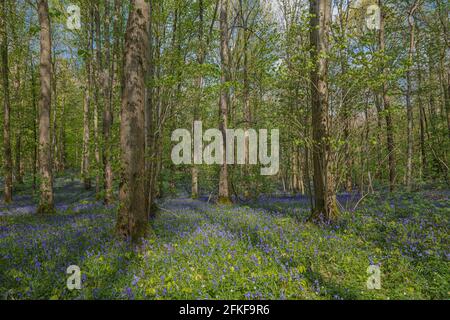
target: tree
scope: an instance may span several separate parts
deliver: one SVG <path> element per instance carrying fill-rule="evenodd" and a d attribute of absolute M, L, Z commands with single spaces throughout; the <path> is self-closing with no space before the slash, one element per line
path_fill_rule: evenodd
<path fill-rule="evenodd" d="M 145 0 L 131 0 L 130 10 L 125 37 L 124 66 L 124 88 L 122 98 L 120 135 L 121 155 L 121 179 L 119 195 L 120 202 L 116 228 L 118 235 L 123 238 L 130 238 L 134 243 L 146 234 L 148 220 L 145 205 L 145 159 L 144 155 L 145 145 L 144 131 L 145 127 L 144 118 L 145 96 L 145 68 L 147 59 L 149 8 Z"/>
<path fill-rule="evenodd" d="M 386 123 L 387 151 L 388 151 L 389 181 L 390 191 L 393 192 L 395 187 L 396 171 L 395 148 L 394 134 L 392 114 L 391 105 L 391 100 L 389 96 L 389 90 L 388 81 L 389 71 L 385 63 L 383 63 L 382 70 L 383 77 L 382 90 L 383 101 Z M 379 0 L 379 6 L 381 11 L 381 15 L 379 35 L 379 48 L 382 54 L 386 54 L 385 23 L 386 14 L 385 10 L 383 6 L 383 1 Z"/>
<path fill-rule="evenodd" d="M 94 98 L 95 101 L 93 113 L 94 123 L 94 150 L 95 164 L 96 196 L 98 200 L 101 196 L 100 194 L 101 190 L 101 180 L 100 176 L 101 166 L 99 127 L 99 112 L 101 109 L 102 88 L 103 84 L 102 69 L 103 64 L 102 60 L 101 31 L 100 12 L 99 7 L 100 3 L 93 4 L 93 16 L 95 32 L 95 54 L 94 75 L 95 79 Z"/>
<path fill-rule="evenodd" d="M 89 21 L 88 19 L 89 26 L 86 28 L 87 32 L 87 37 L 86 56 L 85 61 L 86 79 L 84 99 L 83 106 L 83 143 L 82 156 L 81 171 L 84 187 L 87 190 L 91 189 L 90 164 L 90 152 L 89 148 L 90 140 L 90 113 L 92 87 L 92 68 L 93 70 L 92 62 L 92 58 L 88 52 L 92 51 L 93 43 L 93 30 L 91 21 L 92 17 L 89 13 Z M 86 10 L 91 14 L 91 10 Z"/>
<path fill-rule="evenodd" d="M 328 222 L 336 220 L 338 214 L 332 169 L 332 155 L 330 141 L 330 124 L 328 104 L 328 61 L 329 39 L 331 16 L 331 0 L 310 0 L 310 10 L 311 16 L 310 27 L 311 57 L 315 65 L 311 73 L 311 96 L 312 116 L 313 138 L 313 155 L 314 175 L 313 179 L 315 195 L 315 206 L 313 214 L 313 219 Z"/>
<path fill-rule="evenodd" d="M 51 151 L 50 128 L 51 89 L 52 68 L 51 57 L 51 34 L 49 14 L 48 4 L 48 0 L 38 0 L 38 11 L 40 27 L 40 88 L 39 111 L 39 164 L 41 184 L 40 185 L 40 201 L 37 213 L 46 214 L 54 212 L 53 185 Z"/>
<path fill-rule="evenodd" d="M 5 203 L 12 203 L 12 158 L 10 132 L 10 111 L 11 107 L 9 87 L 8 49 L 8 33 L 6 20 L 8 15 L 7 12 L 7 0 L 2 0 L 1 5 L 1 10 L 2 16 L 0 17 L 1 39 L 1 59 L 3 88 L 4 102 L 4 111 L 3 134 L 3 167 L 5 183 L 4 184 L 4 199 Z"/>
<path fill-rule="evenodd" d="M 408 21 L 410 37 L 409 44 L 408 64 L 408 68 L 406 76 L 407 82 L 406 104 L 407 110 L 407 151 L 406 184 L 408 189 L 411 189 L 412 185 L 413 153 L 413 110 L 411 98 L 412 92 L 412 79 L 411 70 L 413 63 L 413 57 L 415 49 L 415 28 L 414 15 L 420 4 L 420 1 L 416 0 L 413 5 L 410 9 L 408 13 Z"/>
<path fill-rule="evenodd" d="M 152 207 L 153 203 L 153 199 L 152 194 L 154 186 L 152 182 L 154 173 L 154 164 L 152 160 L 153 145 L 154 133 L 153 135 L 154 127 L 154 114 L 153 110 L 154 104 L 153 89 L 154 72 L 153 49 L 153 5 L 152 0 L 149 2 L 149 6 L 150 14 L 149 12 L 148 41 L 149 46 L 147 56 L 146 81 L 147 86 L 146 89 L 145 123 L 145 165 L 146 175 L 145 190 L 146 202 L 145 206 L 149 217 L 153 216 L 154 211 Z"/>
<path fill-rule="evenodd" d="M 105 191 L 104 202 L 108 206 L 113 200 L 113 174 L 111 160 L 111 128 L 113 120 L 112 113 L 112 82 L 113 70 L 111 70 L 110 35 L 109 29 L 110 25 L 109 21 L 110 17 L 110 1 L 105 1 L 105 12 L 104 17 L 105 24 L 104 28 L 105 54 L 105 60 L 101 77 L 102 81 L 103 102 L 104 106 L 103 111 L 103 142 L 104 146 L 103 157 L 103 165 L 104 187 Z"/>
<path fill-rule="evenodd" d="M 200 67 L 204 64 L 205 59 L 204 36 L 204 9 L 203 0 L 198 0 L 198 14 L 199 18 L 198 37 L 198 44 L 197 61 Z M 199 120 L 198 114 L 199 114 L 198 106 L 201 105 L 203 89 L 203 78 L 202 71 L 201 69 L 197 80 L 198 92 L 197 103 L 194 107 L 193 117 L 192 132 L 193 134 L 194 130 L 194 125 L 195 121 Z M 194 163 L 191 169 L 191 196 L 193 199 L 197 199 L 199 195 L 199 187 L 198 176 L 199 170 L 195 163 Z"/>
<path fill-rule="evenodd" d="M 229 76 L 229 60 L 228 27 L 228 10 L 227 6 L 228 2 L 225 0 L 221 0 L 220 5 L 220 46 L 221 68 L 221 78 L 220 80 L 221 84 L 219 114 L 219 129 L 221 130 L 223 138 L 223 163 L 220 168 L 219 187 L 219 196 L 218 203 L 223 204 L 231 203 L 229 188 L 228 166 L 226 162 L 226 152 L 227 148 L 226 139 L 226 132 L 228 124 L 228 103 L 229 99 L 227 83 Z"/>

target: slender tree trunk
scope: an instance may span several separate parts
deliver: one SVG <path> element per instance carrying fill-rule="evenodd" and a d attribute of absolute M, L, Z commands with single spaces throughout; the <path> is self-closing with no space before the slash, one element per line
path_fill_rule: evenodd
<path fill-rule="evenodd" d="M 198 39 L 199 41 L 198 56 L 197 60 L 200 67 L 203 65 L 205 58 L 204 37 L 204 11 L 203 0 L 198 0 L 199 10 L 199 22 Z M 202 69 L 197 80 L 197 86 L 198 90 L 197 103 L 194 107 L 194 111 L 192 129 L 192 135 L 194 132 L 194 125 L 195 121 L 199 120 L 199 106 L 201 105 L 203 90 L 203 80 Z M 194 162 L 191 169 L 191 196 L 193 199 L 197 199 L 199 195 L 199 186 L 198 177 L 199 171 L 197 166 Z"/>
<path fill-rule="evenodd" d="M 227 148 L 226 141 L 226 132 L 228 124 L 228 104 L 229 98 L 228 89 L 226 86 L 229 76 L 229 58 L 228 35 L 228 10 L 227 6 L 228 2 L 225 0 L 221 0 L 220 7 L 220 43 L 221 69 L 221 84 L 222 86 L 220 96 L 219 121 L 219 129 L 221 130 L 223 137 L 223 163 L 220 168 L 219 189 L 219 196 L 218 203 L 223 204 L 227 204 L 231 203 L 229 188 L 228 166 L 226 162 L 226 152 Z"/>
<path fill-rule="evenodd" d="M 157 197 L 158 188 L 157 181 L 160 166 L 159 161 L 159 150 L 161 143 L 158 143 L 160 127 L 162 128 L 160 123 L 161 115 L 161 89 L 159 85 L 151 90 L 153 97 L 147 97 L 151 99 L 151 108 L 148 113 L 148 119 L 150 124 L 149 139 L 148 143 L 150 146 L 149 151 L 149 164 L 150 168 L 148 174 L 149 175 L 148 182 L 148 204 L 149 219 L 155 217 L 156 208 L 155 201 Z M 160 24 L 152 22 L 152 33 L 154 30 L 154 38 L 152 38 L 153 42 L 151 42 L 154 56 L 154 61 L 160 61 L 161 47 L 161 39 L 164 35 L 161 36 Z M 156 82 L 160 79 L 161 69 L 161 65 L 153 63 L 152 66 L 153 70 L 148 71 L 153 73 L 153 77 Z M 152 16 L 159 16 L 161 13 L 163 4 L 158 2 L 152 2 Z M 149 104 L 146 108 L 150 108 Z"/>
<path fill-rule="evenodd" d="M 63 173 L 66 167 L 66 155 L 65 134 L 65 113 L 66 101 L 64 96 L 63 99 L 61 107 L 61 114 L 59 130 L 58 135 L 58 165 L 59 163 L 58 171 Z"/>
<path fill-rule="evenodd" d="M 392 115 L 390 98 L 388 94 L 388 82 L 386 79 L 389 72 L 387 67 L 383 65 L 383 74 L 385 75 L 385 79 L 382 88 L 383 96 L 383 100 L 386 122 L 387 146 L 389 162 L 389 179 L 390 191 L 393 192 L 395 188 L 396 171 L 395 150 L 394 133 Z M 379 0 L 379 6 L 382 12 L 381 17 L 380 29 L 379 34 L 379 40 L 380 50 L 384 55 L 386 50 L 385 41 L 385 10 L 383 10 L 383 1 Z"/>
<path fill-rule="evenodd" d="M 18 184 L 22 184 L 23 182 L 22 167 L 22 156 L 21 158 L 22 152 L 22 133 L 20 128 L 16 138 L 15 153 L 15 163 L 16 181 Z"/>
<path fill-rule="evenodd" d="M 426 137 L 427 125 L 426 114 L 422 98 L 422 70 L 420 66 L 420 60 L 418 63 L 418 102 L 420 114 L 419 123 L 420 121 L 420 138 L 421 160 L 422 167 L 421 172 L 421 176 L 423 180 L 427 180 L 427 167 L 426 142 Z"/>
<path fill-rule="evenodd" d="M 148 216 L 149 219 L 153 217 L 153 212 L 152 203 L 150 203 L 151 196 L 150 191 L 152 189 L 151 184 L 153 172 L 153 163 L 152 159 L 153 147 L 153 133 L 154 129 L 153 116 L 154 101 L 153 96 L 154 67 L 153 52 L 153 5 L 152 1 L 149 1 L 149 11 L 148 42 L 149 47 L 148 51 L 146 75 L 146 81 L 147 85 L 146 90 L 145 124 L 145 141 L 146 159 L 145 163 L 146 179 L 145 188 L 146 201 L 145 205 Z"/>
<path fill-rule="evenodd" d="M 412 87 L 411 72 L 413 61 L 413 57 L 415 49 L 415 35 L 414 14 L 417 9 L 419 5 L 419 1 L 416 0 L 413 6 L 408 14 L 408 21 L 410 33 L 409 54 L 408 56 L 409 64 L 406 77 L 407 79 L 407 91 L 406 95 L 407 113 L 407 154 L 406 177 L 406 183 L 408 190 L 411 190 L 412 186 L 413 155 L 413 117 L 412 94 Z"/>
<path fill-rule="evenodd" d="M 85 62 L 86 74 L 86 81 L 84 101 L 83 112 L 83 138 L 82 161 L 82 177 L 85 190 L 90 190 L 92 186 L 91 184 L 90 169 L 90 147 L 89 149 L 90 141 L 90 107 L 91 103 L 92 83 L 92 58 L 90 55 Z M 88 29 L 88 40 L 87 51 L 92 50 L 93 44 L 93 31 L 92 27 Z"/>
<path fill-rule="evenodd" d="M 113 175 L 111 161 L 111 128 L 113 120 L 112 115 L 112 91 L 111 75 L 114 73 L 110 70 L 111 64 L 110 39 L 110 34 L 109 30 L 110 26 L 110 1 L 105 1 L 105 7 L 104 18 L 105 24 L 104 28 L 105 54 L 105 62 L 103 66 L 102 76 L 101 77 L 103 85 L 102 90 L 103 102 L 104 106 L 103 111 L 103 167 L 104 189 L 105 191 L 104 200 L 105 205 L 110 205 L 113 201 Z"/>
<path fill-rule="evenodd" d="M 33 169 L 33 191 L 35 191 L 37 187 L 37 180 L 38 158 L 38 136 L 37 132 L 38 120 L 38 112 L 36 88 L 35 73 L 35 69 L 32 55 L 30 53 L 31 76 L 31 92 L 32 96 L 33 116 L 33 165 L 32 163 Z"/>
<path fill-rule="evenodd" d="M 249 161 L 250 157 L 249 152 L 250 143 L 249 136 L 247 132 L 250 128 L 252 123 L 252 119 L 250 99 L 250 92 L 249 69 L 249 48 L 248 50 L 250 34 L 248 30 L 248 22 L 247 7 L 244 11 L 244 5 L 242 0 L 240 0 L 240 13 L 242 21 L 243 31 L 242 30 L 243 44 L 243 94 L 244 116 L 244 122 L 246 134 L 245 136 L 244 151 L 245 160 L 244 171 L 243 173 L 245 178 L 243 186 L 244 186 L 244 195 L 247 200 L 250 196 L 250 172 Z"/>
<path fill-rule="evenodd" d="M 350 102 L 348 98 L 351 92 L 347 92 L 345 87 L 341 89 L 340 100 L 342 107 L 342 113 L 344 129 L 344 146 L 345 168 L 345 187 L 347 192 L 351 192 L 353 190 L 352 173 L 353 158 L 351 156 L 350 134 L 351 128 L 351 119 L 352 113 L 349 104 Z M 347 26 L 346 15 L 349 12 L 344 12 L 343 6 L 344 2 L 340 0 L 338 9 L 339 15 L 339 22 L 341 41 L 348 41 L 347 36 Z M 345 47 L 339 48 L 339 53 L 341 72 L 343 76 L 347 75 L 348 65 L 348 58 Z"/>
<path fill-rule="evenodd" d="M 344 114 L 345 119 L 343 120 L 344 122 L 344 135 L 345 147 L 344 147 L 346 172 L 346 191 L 348 192 L 352 192 L 353 188 L 352 175 L 352 158 L 350 152 L 350 117 L 347 105 L 343 108 L 347 111 L 344 111 L 345 116 Z"/>
<path fill-rule="evenodd" d="M 52 100 L 50 110 L 50 114 L 51 128 L 50 132 L 51 142 L 51 162 L 53 173 L 57 172 L 58 162 L 57 156 L 58 152 L 57 133 L 56 135 L 58 129 L 57 125 L 58 109 L 58 93 L 57 80 L 56 76 L 58 72 L 57 67 L 57 58 L 56 51 L 53 47 L 52 50 L 53 56 L 51 60 L 52 62 L 52 71 L 51 69 L 52 76 L 51 80 L 52 94 L 51 98 Z"/>
<path fill-rule="evenodd" d="M 99 111 L 101 107 L 101 101 L 102 99 L 101 90 L 102 85 L 101 81 L 103 60 L 102 62 L 101 39 L 100 17 L 99 8 L 99 3 L 95 3 L 93 7 L 93 18 L 95 30 L 95 54 L 96 58 L 95 63 L 95 69 L 94 76 L 96 80 L 95 83 L 95 88 L 94 95 L 95 93 L 94 114 L 94 150 L 95 162 L 96 198 L 100 200 L 101 184 L 100 172 L 101 170 L 101 164 L 99 128 Z"/>
<path fill-rule="evenodd" d="M 144 112 L 145 104 L 145 78 L 148 44 L 148 30 L 149 12 L 148 3 L 144 0 L 131 0 L 131 3 L 125 38 L 124 67 L 124 89 L 122 100 L 120 140 L 121 148 L 121 159 L 122 167 L 121 171 L 120 200 L 116 230 L 120 237 L 132 240 L 136 242 L 146 234 L 147 226 L 147 215 L 145 205 L 145 138 L 144 134 L 145 126 Z"/>
<path fill-rule="evenodd" d="M 312 210 L 314 208 L 314 204 L 313 193 L 311 184 L 310 167 L 310 148 L 307 142 L 305 145 L 304 157 L 305 155 L 305 161 L 304 178 L 307 188 L 308 195 L 310 202 L 310 206 Z M 307 125 L 309 118 L 309 111 L 306 111 L 304 117 L 304 124 L 305 122 L 304 131 L 304 136 L 308 138 L 311 134 L 309 126 Z"/>
<path fill-rule="evenodd" d="M 296 151 L 297 147 L 295 145 L 291 153 L 292 169 L 292 191 L 295 195 L 296 194 L 299 192 L 299 185 L 298 183 L 299 179 L 298 175 L 299 171 L 299 165 L 297 156 Z"/>
<path fill-rule="evenodd" d="M 23 84 L 21 80 L 21 70 L 19 66 L 15 66 L 15 81 L 13 82 L 14 92 L 14 101 L 17 101 L 16 106 L 16 122 L 18 123 L 15 134 L 15 151 L 14 171 L 13 183 L 14 185 L 14 181 L 18 184 L 23 184 L 22 165 L 22 157 L 21 159 L 22 151 L 22 139 L 23 129 L 22 131 L 23 123 L 22 114 L 24 97 L 21 94 L 21 90 L 23 90 Z"/>
<path fill-rule="evenodd" d="M 51 95 L 51 80 L 52 76 L 51 49 L 51 34 L 48 4 L 48 0 L 38 0 L 38 8 L 39 20 L 41 29 L 40 34 L 40 82 L 39 119 L 39 159 L 41 184 L 40 189 L 40 200 L 38 213 L 43 214 L 54 213 L 53 185 L 52 167 L 51 154 L 50 123 Z"/>
<path fill-rule="evenodd" d="M 443 88 L 444 96 L 444 104 L 443 104 L 445 112 L 442 112 L 442 115 L 446 118 L 448 134 L 450 137 L 450 67 L 448 61 L 448 57 L 446 54 L 450 46 L 449 41 L 449 34 L 448 29 L 449 25 L 448 16 L 449 9 L 448 4 L 446 1 L 443 2 L 439 0 L 437 2 L 437 7 L 439 14 L 439 18 L 441 23 L 444 36 L 445 48 L 441 55 L 441 71 L 442 69 L 441 83 Z M 447 58 L 447 65 L 442 61 Z"/>
<path fill-rule="evenodd" d="M 297 148 L 296 154 L 298 166 L 299 166 L 299 170 L 297 178 L 297 183 L 299 190 L 300 194 L 303 195 L 305 194 L 305 187 L 303 179 L 303 173 L 301 157 L 301 152 L 299 148 Z"/>
<path fill-rule="evenodd" d="M 8 15 L 7 12 L 6 0 L 2 0 L 1 3 L 2 6 L 1 11 L 1 24 L 2 40 L 1 44 L 2 74 L 4 97 L 4 110 L 3 117 L 4 115 L 3 130 L 3 160 L 4 182 L 4 199 L 5 203 L 12 203 L 12 184 L 13 186 L 12 177 L 12 159 L 10 133 L 10 116 L 11 108 L 9 86 L 8 50 L 8 41 L 7 24 L 6 20 Z"/>
<path fill-rule="evenodd" d="M 362 181 L 364 181 L 364 177 L 367 172 L 368 180 L 368 192 L 370 192 L 371 186 L 371 176 L 369 162 L 370 161 L 369 154 L 369 145 L 370 129 L 369 106 L 369 100 L 370 98 L 368 93 L 366 93 L 366 100 L 364 112 L 365 118 L 365 123 L 364 138 L 362 142 L 363 148 L 363 153 L 361 154 L 362 162 L 361 167 L 362 177 Z M 364 190 L 364 184 L 362 184 L 361 189 Z"/>
<path fill-rule="evenodd" d="M 381 134 L 383 129 L 382 124 L 382 103 L 380 98 L 380 94 L 376 91 L 375 90 L 374 94 L 376 110 L 377 110 L 377 142 L 381 142 L 382 140 L 382 134 Z M 375 175 L 377 179 L 382 180 L 383 178 L 383 167 L 380 165 L 383 163 L 382 150 L 381 146 L 380 145 L 377 149 L 377 162 L 379 165 L 377 166 L 376 173 Z"/>
<path fill-rule="evenodd" d="M 330 134 L 330 128 L 328 92 L 328 63 L 326 55 L 328 54 L 329 46 L 329 37 L 331 17 L 331 0 L 311 0 L 310 3 L 311 22 L 310 37 L 312 48 L 311 53 L 312 59 L 315 63 L 315 68 L 311 74 L 312 114 L 313 140 L 313 152 L 315 204 L 313 220 L 318 221 L 331 222 L 337 219 L 338 215 L 338 211 L 336 201 L 334 177 L 332 171 L 332 154 L 329 140 Z"/>

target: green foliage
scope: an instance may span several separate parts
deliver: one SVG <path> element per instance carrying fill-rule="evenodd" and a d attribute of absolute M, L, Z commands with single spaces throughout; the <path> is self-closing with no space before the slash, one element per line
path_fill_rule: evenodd
<path fill-rule="evenodd" d="M 356 211 L 351 210 L 355 203 L 341 201 L 347 208 L 336 225 L 319 227 L 306 221 L 310 214 L 308 206 L 302 200 L 278 198 L 252 203 L 251 207 L 239 206 L 218 207 L 194 200 L 172 200 L 161 205 L 163 209 L 152 223 L 153 231 L 138 248 L 133 248 L 113 236 L 115 210 L 89 200 L 81 200 L 67 209 L 60 209 L 55 217 L 26 216 L 0 216 L 0 296 L 7 299 L 263 299 L 448 299 L 448 237 L 449 201 L 447 192 L 431 191 L 416 193 L 401 193 L 392 196 L 376 195 L 366 198 Z M 66 268 L 71 264 L 79 265 L 82 273 L 82 291 L 69 291 L 66 287 Z M 366 286 L 368 275 L 366 271 L 369 265 L 380 265 L 382 290 L 368 290 Z"/>

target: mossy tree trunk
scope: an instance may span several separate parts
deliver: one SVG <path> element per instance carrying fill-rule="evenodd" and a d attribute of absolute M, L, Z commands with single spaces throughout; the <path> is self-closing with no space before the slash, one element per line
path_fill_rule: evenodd
<path fill-rule="evenodd" d="M 144 0 L 132 0 L 130 10 L 125 37 L 124 68 L 124 89 L 122 98 L 120 135 L 121 153 L 121 179 L 119 197 L 120 201 L 116 231 L 121 238 L 130 239 L 135 242 L 145 236 L 148 222 L 146 209 L 145 192 L 145 123 L 144 119 L 145 97 L 145 78 L 148 44 L 148 33 L 149 11 L 148 3 Z"/>
<path fill-rule="evenodd" d="M 226 162 L 226 152 L 227 148 L 226 141 L 226 132 L 228 124 L 228 105 L 229 97 L 227 83 L 229 77 L 228 73 L 229 64 L 228 29 L 228 7 L 227 9 L 228 2 L 225 0 L 221 0 L 220 7 L 220 46 L 221 68 L 221 85 L 219 113 L 219 129 L 221 130 L 223 138 L 223 163 L 220 168 L 219 185 L 219 195 L 218 204 L 227 204 L 231 203 L 229 188 L 228 166 Z"/>
<path fill-rule="evenodd" d="M 4 182 L 4 199 L 5 203 L 12 203 L 12 158 L 10 132 L 10 112 L 11 106 L 10 102 L 9 81 L 8 54 L 8 40 L 7 25 L 6 21 L 7 17 L 7 9 L 6 0 L 2 0 L 1 5 L 1 26 L 1 57 L 3 89 L 4 110 L 3 117 L 4 115 L 3 130 L 3 160 Z"/>
<path fill-rule="evenodd" d="M 334 176 L 332 170 L 333 160 L 330 139 L 330 128 L 328 92 L 328 58 L 331 15 L 331 0 L 310 0 L 310 12 L 312 16 L 310 28 L 310 39 L 312 48 L 311 52 L 312 58 L 315 64 L 315 68 L 311 73 L 311 82 L 313 142 L 313 147 L 312 151 L 313 155 L 314 177 L 313 177 L 315 200 L 315 207 L 313 213 L 313 221 L 331 222 L 337 219 L 338 213 L 336 201 Z"/>
<path fill-rule="evenodd" d="M 48 0 L 38 0 L 38 11 L 40 27 L 40 89 L 39 112 L 39 156 L 40 182 L 40 201 L 38 209 L 38 213 L 45 214 L 54 213 L 53 185 L 51 150 L 50 125 L 51 93 L 52 66 L 51 59 L 51 34 L 49 14 L 48 4 Z"/>

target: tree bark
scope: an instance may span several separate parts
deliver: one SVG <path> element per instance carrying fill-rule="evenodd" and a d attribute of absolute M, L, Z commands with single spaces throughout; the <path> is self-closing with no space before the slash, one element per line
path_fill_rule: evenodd
<path fill-rule="evenodd" d="M 228 29 L 228 15 L 227 0 L 221 0 L 220 7 L 220 46 L 221 68 L 221 84 L 222 86 L 220 94 L 219 121 L 219 129 L 221 130 L 223 138 L 223 163 L 220 168 L 219 187 L 219 193 L 218 204 L 227 204 L 231 203 L 229 188 L 228 166 L 226 162 L 226 152 L 227 148 L 226 141 L 226 131 L 228 124 L 228 106 L 229 96 L 228 92 L 229 90 L 226 85 L 229 78 L 229 64 Z"/>
<path fill-rule="evenodd" d="M 137 242 L 146 234 L 147 226 L 147 215 L 145 205 L 145 142 L 144 132 L 145 128 L 144 112 L 145 104 L 145 67 L 147 59 L 149 8 L 145 0 L 131 0 L 131 3 L 125 38 L 124 67 L 124 89 L 122 100 L 120 135 L 121 153 L 121 180 L 119 196 L 120 200 L 116 229 L 119 236 Z"/>
<path fill-rule="evenodd" d="M 149 220 L 153 215 L 153 211 L 150 192 L 152 189 L 152 185 L 151 185 L 154 168 L 152 159 L 153 147 L 153 135 L 154 125 L 153 121 L 154 113 L 153 107 L 154 107 L 153 91 L 154 71 L 153 46 L 153 5 L 152 1 L 149 1 L 149 11 L 148 42 L 148 51 L 146 77 L 146 96 L 145 119 L 145 143 L 146 159 L 145 164 L 146 178 L 145 191 L 146 201 L 145 205 Z"/>
<path fill-rule="evenodd" d="M 382 140 L 382 134 L 381 134 L 383 129 L 382 126 L 382 103 L 379 92 L 376 89 L 374 93 L 375 104 L 377 112 L 377 143 L 380 143 Z M 377 149 L 377 161 L 378 165 L 376 170 L 375 177 L 380 180 L 384 179 L 383 178 L 383 167 L 381 166 L 382 162 L 383 164 L 382 149 L 380 145 Z"/>
<path fill-rule="evenodd" d="M 393 192 L 395 188 L 396 170 L 395 150 L 394 133 L 392 115 L 390 98 L 388 94 L 388 82 L 387 78 L 389 73 L 387 66 L 383 66 L 383 70 L 382 71 L 385 78 L 382 85 L 383 99 L 386 123 L 387 143 L 388 156 L 389 168 L 389 183 L 390 191 Z M 383 1 L 379 0 L 379 6 L 382 12 L 381 15 L 381 19 L 379 35 L 379 41 L 380 51 L 385 54 L 386 45 L 385 44 L 385 10 L 383 10 Z"/>
<path fill-rule="evenodd" d="M 249 130 L 252 123 L 252 119 L 250 97 L 249 63 L 249 45 L 250 33 L 248 30 L 248 25 L 249 13 L 247 13 L 248 8 L 248 4 L 247 2 L 245 8 L 242 0 L 240 0 L 240 13 L 242 22 L 243 32 L 242 30 L 243 44 L 243 95 L 244 117 L 245 131 Z M 251 172 L 250 170 L 249 161 L 250 157 L 249 152 L 250 143 L 248 134 L 246 134 L 245 139 L 244 148 L 245 164 L 243 168 L 243 174 L 245 178 L 243 182 L 244 192 L 244 196 L 247 200 L 250 196 L 250 183 L 251 181 L 249 176 Z"/>
<path fill-rule="evenodd" d="M 313 134 L 313 154 L 314 176 L 313 178 L 315 195 L 315 206 L 312 217 L 314 221 L 321 222 L 331 222 L 336 220 L 338 216 L 338 211 L 336 201 L 334 177 L 332 171 L 332 155 L 330 141 L 330 128 L 328 92 L 328 60 L 327 56 L 329 48 L 329 39 L 331 16 L 331 0 L 310 0 L 310 12 L 312 16 L 310 23 L 311 58 L 315 64 L 315 68 L 311 73 L 312 120 Z"/>
<path fill-rule="evenodd" d="M 53 184 L 51 152 L 50 125 L 51 93 L 51 82 L 52 74 L 51 51 L 52 47 L 51 42 L 51 34 L 48 4 L 48 0 L 38 0 L 38 11 L 40 27 L 40 89 L 39 112 L 39 163 L 41 184 L 40 187 L 40 201 L 37 213 L 44 214 L 54 213 Z"/>
<path fill-rule="evenodd" d="M 93 79 L 92 78 L 92 57 L 89 55 L 85 62 L 86 76 L 86 81 L 84 101 L 83 110 L 83 138 L 82 161 L 82 176 L 84 188 L 89 191 L 92 187 L 91 183 L 90 170 L 90 150 L 89 146 L 90 142 L 90 107 L 91 103 L 92 83 Z M 88 40 L 87 51 L 92 50 L 93 44 L 93 29 L 91 24 L 91 28 L 88 28 Z"/>
<path fill-rule="evenodd" d="M 148 184 L 146 193 L 148 196 L 148 202 L 147 207 L 149 218 L 154 218 L 156 210 L 155 200 L 157 196 L 158 190 L 157 180 L 158 180 L 160 164 L 159 161 L 159 152 L 161 144 L 159 142 L 161 123 L 161 86 L 157 86 L 152 88 L 148 88 L 148 93 L 151 92 L 151 96 L 147 95 L 147 125 L 149 129 L 147 133 L 147 146 L 150 146 L 147 151 L 148 165 Z M 160 61 L 162 42 L 161 40 L 164 36 L 164 30 L 161 32 L 159 23 L 154 23 L 151 21 L 152 28 L 148 38 L 152 37 L 150 42 L 153 52 L 148 54 L 152 61 Z M 161 65 L 152 63 L 150 69 L 146 72 L 153 75 L 153 81 L 158 81 L 161 76 Z M 156 16 L 162 13 L 163 7 L 162 9 L 163 3 L 157 2 L 151 2 L 152 17 Z"/>
<path fill-rule="evenodd" d="M 444 37 L 445 47 L 442 51 L 441 56 L 441 68 L 442 72 L 441 81 L 443 89 L 444 95 L 443 111 L 442 115 L 446 118 L 448 134 L 450 137 L 450 67 L 447 60 L 447 65 L 442 62 L 447 58 L 448 49 L 450 48 L 449 41 L 449 37 L 448 28 L 449 24 L 448 17 L 448 5 L 445 0 L 444 2 L 437 0 L 437 7 Z"/>
<path fill-rule="evenodd" d="M 418 61 L 418 102 L 420 114 L 419 120 L 420 124 L 420 138 L 421 160 L 421 178 L 425 181 L 427 178 L 427 166 L 426 143 L 426 139 L 427 125 L 426 114 L 421 95 L 422 95 L 422 70 L 420 66 L 420 61 Z"/>
<path fill-rule="evenodd" d="M 199 20 L 198 39 L 199 43 L 198 54 L 197 60 L 200 67 L 203 65 L 205 59 L 204 36 L 204 11 L 203 0 L 198 0 L 199 10 Z M 197 79 L 197 88 L 198 90 L 197 103 L 194 107 L 194 111 L 192 129 L 192 135 L 194 132 L 194 125 L 195 121 L 199 120 L 199 111 L 198 109 L 201 104 L 203 91 L 203 70 L 200 70 L 200 73 Z M 199 170 L 196 164 L 194 163 L 191 169 L 191 195 L 192 199 L 197 199 L 199 195 L 199 185 L 198 178 Z"/>
<path fill-rule="evenodd" d="M 3 133 L 3 158 L 4 184 L 4 200 L 7 204 L 12 202 L 12 188 L 13 184 L 12 177 L 12 158 L 10 132 L 10 117 L 11 107 L 9 87 L 8 49 L 8 44 L 7 21 L 6 23 L 7 15 L 7 11 L 6 0 L 2 0 L 1 16 L 0 18 L 1 24 L 2 40 L 1 44 L 2 74 L 4 96 Z"/>
<path fill-rule="evenodd" d="M 101 41 L 100 15 L 99 10 L 99 3 L 95 3 L 93 7 L 93 18 L 95 30 L 95 58 L 96 56 L 94 71 L 95 83 L 94 96 L 95 100 L 93 113 L 94 125 L 94 145 L 95 167 L 96 193 L 96 198 L 100 200 L 101 184 L 100 172 L 101 170 L 101 162 L 99 134 L 99 111 L 101 107 L 102 90 L 101 89 L 102 85 L 101 81 L 102 71 L 102 64 Z"/>
<path fill-rule="evenodd" d="M 33 169 L 33 191 L 36 191 L 37 187 L 38 155 L 38 137 L 37 128 L 39 119 L 38 118 L 38 107 L 36 89 L 35 68 L 32 55 L 30 53 L 31 76 L 31 93 L 32 97 L 33 117 L 33 165 L 32 163 Z"/>
<path fill-rule="evenodd" d="M 2 76 L 4 96 L 4 103 L 3 144 L 3 167 L 5 183 L 4 184 L 4 199 L 5 203 L 12 203 L 12 188 L 13 184 L 12 163 L 11 140 L 10 122 L 11 106 L 9 86 L 8 48 L 8 35 L 6 18 L 7 16 L 7 7 L 6 0 L 2 0 L 2 6 L 1 10 L 2 14 L 0 28 L 1 26 L 2 38 L 1 47 L 2 69 Z"/>
<path fill-rule="evenodd" d="M 103 85 L 102 89 L 103 103 L 104 107 L 103 108 L 103 178 L 105 194 L 104 195 L 104 201 L 105 205 L 110 205 L 113 201 L 113 174 L 111 162 L 111 128 L 113 120 L 112 113 L 112 80 L 111 76 L 114 72 L 110 70 L 111 64 L 110 39 L 110 34 L 109 30 L 110 26 L 110 1 L 105 1 L 105 7 L 104 18 L 105 24 L 104 28 L 105 54 L 105 60 L 101 77 Z"/>
<path fill-rule="evenodd" d="M 406 181 L 407 189 L 411 191 L 412 185 L 413 153 L 413 117 L 412 94 L 412 71 L 413 57 L 415 49 L 415 35 L 414 14 L 418 7 L 420 3 L 416 0 L 414 4 L 408 13 L 408 21 L 410 34 L 409 45 L 409 54 L 408 56 L 409 64 L 406 77 L 407 79 L 406 108 L 407 106 L 407 154 L 406 177 Z"/>

